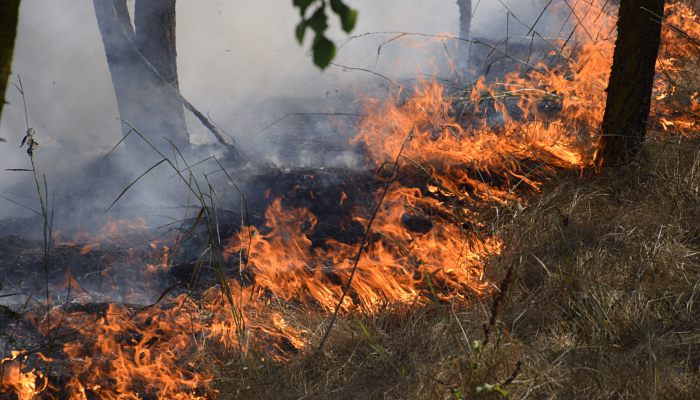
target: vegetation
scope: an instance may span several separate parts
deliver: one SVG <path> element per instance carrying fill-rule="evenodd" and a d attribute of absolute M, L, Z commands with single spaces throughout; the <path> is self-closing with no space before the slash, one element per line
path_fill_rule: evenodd
<path fill-rule="evenodd" d="M 84 398 L 691 398 L 700 390 L 700 137 L 694 116 L 700 91 L 697 59 L 676 62 L 684 52 L 659 59 L 675 68 L 657 68 L 664 81 L 657 81 L 656 99 L 668 99 L 653 111 L 658 123 L 647 133 L 661 27 L 648 16 L 659 10 L 623 0 L 598 160 L 617 169 L 593 176 L 591 158 L 580 157 L 552 134 L 550 142 L 530 131 L 544 131 L 562 121 L 582 124 L 575 137 L 597 137 L 603 101 L 593 119 L 578 119 L 560 109 L 559 119 L 528 125 L 523 135 L 508 135 L 507 129 L 492 131 L 486 140 L 461 148 L 468 134 L 487 138 L 486 124 L 462 131 L 462 120 L 452 123 L 454 104 L 441 88 L 408 98 L 401 113 L 391 103 L 387 108 L 375 107 L 379 123 L 394 111 L 390 135 L 364 136 L 369 154 L 395 136 L 403 140 L 392 162 L 375 155 L 379 176 L 390 169 L 384 188 L 373 193 L 379 201 L 354 221 L 366 218 L 363 238 L 351 246 L 327 240 L 328 253 L 317 251 L 307 233 L 316 225 L 316 217 L 307 209 L 283 208 L 279 198 L 266 211 L 264 230 L 248 221 L 248 201 L 223 164 L 213 157 L 191 164 L 181 152 L 177 139 L 166 139 L 177 155 L 170 159 L 138 127 L 124 120 L 125 135 L 141 140 L 160 160 L 125 188 L 108 208 L 109 211 L 142 178 L 161 164 L 167 164 L 188 190 L 187 205 L 199 212 L 173 224 L 180 224 L 174 250 L 204 232 L 198 239 L 202 249 L 192 268 L 186 292 L 184 281 L 168 288 L 153 305 L 107 304 L 103 312 L 66 311 L 66 304 L 53 308 L 50 296 L 48 251 L 52 248 L 51 215 L 45 177 L 43 191 L 34 165 L 34 130 L 28 127 L 26 140 L 44 223 L 45 316 L 34 326 L 47 339 L 41 357 L 28 346 L 0 363 L 1 389 L 11 388 L 18 398 L 50 397 L 54 392 Z M 116 89 L 130 74 L 119 75 L 125 58 L 141 71 L 130 71 L 161 89 L 181 115 L 183 105 L 191 111 L 177 89 L 174 34 L 174 0 L 158 15 L 141 14 L 135 31 L 122 31 L 130 24 L 125 0 L 93 0 Z M 357 13 L 338 0 L 294 0 L 302 19 L 296 31 L 301 43 L 308 28 L 314 31 L 314 61 L 320 68 L 330 65 L 335 45 L 327 37 L 327 7 L 340 16 L 344 31 L 353 30 Z M 211 158 L 233 193 L 241 198 L 241 226 L 232 239 L 221 235 L 218 212 L 223 208 L 208 174 L 199 182 L 191 167 Z M 396 248 L 396 257 L 380 261 L 402 264 L 382 271 L 376 282 L 391 289 L 392 278 L 403 273 L 406 293 L 420 289 L 421 296 L 402 296 L 368 285 L 353 294 L 350 290 L 360 259 L 378 249 Z M 498 237 L 494 245 L 475 240 L 483 251 L 465 256 L 462 251 L 448 264 L 449 252 L 436 252 L 432 263 L 425 254 L 430 247 L 411 247 L 422 240 L 435 248 L 466 232 L 480 241 L 483 237 Z M 381 208 L 391 184 L 400 183 L 399 168 L 403 158 L 428 175 L 423 196 L 423 184 L 396 188 L 408 189 L 392 200 L 401 207 Z M 445 170 L 472 156 L 478 181 L 467 173 L 441 180 L 440 166 L 428 162 L 445 161 Z M 471 200 L 439 207 L 459 198 L 465 180 L 502 196 L 479 196 L 468 184 L 461 197 Z M 198 275 L 207 266 L 217 277 L 207 289 L 195 290 Z M 163 36 L 153 43 L 138 40 L 139 32 L 165 19 L 170 21 L 146 36 Z M 380 212 L 398 217 L 381 221 L 404 235 L 393 235 L 372 225 Z M 562 75 L 562 87 L 595 80 L 588 76 Z M 429 147 L 441 137 L 453 144 L 455 154 Z M 432 153 L 425 168 L 418 157 L 403 151 L 411 141 L 419 156 Z M 454 274 L 473 254 L 473 274 Z M 460 296 L 440 296 L 440 286 L 454 284 Z M 19 320 L 21 315 L 0 307 L 0 318 Z M 426 237 L 441 218 L 451 227 Z M 478 220 L 466 218 L 483 204 L 494 203 L 478 213 Z M 562 99 L 587 96 L 588 86 Z M 471 94 L 479 107 L 486 99 L 475 90 Z M 663 12 L 663 0 L 644 1 Z M 163 268 L 173 267 L 166 247 Z M 342 286 L 342 292 L 308 290 Z M 353 307 L 343 308 L 343 298 L 353 299 Z M 607 78 L 596 81 L 601 95 Z M 597 58 L 582 59 L 581 64 L 594 64 Z M 511 183 L 488 186 L 500 178 Z M 58 339 L 76 335 L 58 347 Z M 537 85 L 550 98 L 542 79 Z M 145 53 L 165 51 L 155 59 Z M 372 292 L 365 303 L 361 293 Z M 297 289 L 298 296 L 284 296 Z"/>
<path fill-rule="evenodd" d="M 662 139 L 652 133 L 639 162 L 617 174 L 595 179 L 565 176 L 546 190 L 544 196 L 522 211 L 512 209 L 502 232 L 509 244 L 503 256 L 491 262 L 492 282 L 502 282 L 512 267 L 514 277 L 491 326 L 492 302 L 475 299 L 471 305 L 436 304 L 420 310 L 398 309 L 372 316 L 353 315 L 340 322 L 322 354 L 304 357 L 287 365 L 274 364 L 263 353 L 238 364 L 219 359 L 220 386 L 242 398 L 331 398 L 335 399 L 374 398 L 424 399 L 429 398 L 579 398 L 594 399 L 625 398 L 692 398 L 700 389 L 700 225 L 700 140 L 679 137 Z M 288 319 L 303 322 L 319 341 L 321 318 L 280 306 Z"/>
<path fill-rule="evenodd" d="M 296 29 L 296 37 L 299 43 L 303 43 L 307 29 L 311 29 L 315 35 L 313 40 L 312 49 L 314 62 L 318 67 L 322 69 L 327 67 L 335 56 L 336 50 L 335 44 L 327 37 L 325 33 L 328 27 L 328 17 L 326 13 L 328 7 L 339 17 L 342 29 L 348 33 L 354 29 L 357 18 L 357 11 L 349 7 L 341 0 L 293 0 L 294 6 L 299 9 L 301 20 Z M 314 10 L 307 16 L 309 9 L 315 6 Z"/>

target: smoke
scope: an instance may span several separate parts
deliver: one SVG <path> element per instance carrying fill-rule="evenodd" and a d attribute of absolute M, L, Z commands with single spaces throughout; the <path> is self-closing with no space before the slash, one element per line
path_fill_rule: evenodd
<path fill-rule="evenodd" d="M 344 142 L 352 132 L 353 116 L 297 115 L 312 113 L 360 113 L 363 96 L 384 96 L 391 82 L 368 72 L 332 67 L 322 73 L 311 63 L 308 40 L 301 49 L 293 36 L 299 17 L 290 0 L 260 1 L 179 0 L 177 35 L 180 90 L 185 97 L 229 133 L 245 151 L 282 166 L 357 166 L 360 161 L 349 151 L 319 152 L 315 143 L 329 141 Z M 46 176 L 51 192 L 74 203 L 56 205 L 80 211 L 87 209 L 103 210 L 138 172 L 129 165 L 143 166 L 119 148 L 110 163 L 97 162 L 122 136 L 111 79 L 91 0 L 22 0 L 13 71 L 13 82 L 20 75 L 25 89 L 30 126 L 38 130 L 37 168 Z M 339 65 L 370 70 L 400 82 L 420 74 L 449 76 L 452 72 L 446 64 L 454 45 L 435 39 L 407 36 L 385 44 L 394 34 L 362 36 L 343 44 L 335 61 Z M 457 35 L 460 27 L 456 0 L 358 0 L 348 2 L 361 12 L 354 34 L 388 31 Z M 16 90 L 10 89 L 0 125 L 0 136 L 9 141 L 0 145 L 0 193 L 36 209 L 38 201 L 28 172 L 5 172 L 5 168 L 28 168 L 30 159 L 18 145 L 26 129 L 22 98 Z M 124 198 L 130 213 L 139 213 L 144 205 L 154 208 L 179 205 L 184 191 L 172 189 L 177 184 L 172 172 L 158 170 Z M 473 0 L 472 35 L 498 39 L 510 34 L 526 33 L 499 1 Z M 505 1 L 506 6 L 523 21 L 533 23 L 545 1 Z M 191 115 L 186 116 L 193 144 L 215 143 L 211 135 Z M 25 209 L 0 199 L 0 217 L 30 215 Z M 332 16 L 332 36 L 341 44 L 346 38 Z M 212 146 L 200 149 L 201 157 L 214 150 Z M 105 180 L 113 183 L 97 184 Z"/>
<path fill-rule="evenodd" d="M 340 47 L 334 66 L 320 72 L 313 64 L 308 51 L 310 36 L 301 48 L 293 35 L 300 16 L 290 0 L 256 1 L 177 0 L 177 39 L 179 83 L 182 95 L 234 138 L 241 150 L 261 163 L 270 163 L 283 168 L 364 167 L 360 153 L 347 144 L 367 97 L 384 98 L 395 84 L 412 85 L 418 76 L 437 76 L 451 81 L 459 78 L 450 62 L 463 55 L 457 42 L 446 37 L 459 35 L 459 13 L 456 0 L 357 0 L 350 3 L 361 12 L 352 40 L 342 33 L 335 17 L 331 17 L 331 35 Z M 161 166 L 133 186 L 114 208 L 104 213 L 124 189 L 158 158 L 145 160 L 121 146 L 108 158 L 103 158 L 122 137 L 115 92 L 91 0 L 23 0 L 13 65 L 14 83 L 21 78 L 26 97 L 29 126 L 38 130 L 35 160 L 39 175 L 45 175 L 53 207 L 57 241 L 71 241 L 76 232 L 97 233 L 106 221 L 142 217 L 151 228 L 183 218 L 189 192 L 169 167 Z M 22 95 L 11 87 L 0 123 L 0 136 L 9 142 L 0 144 L 0 196 L 20 202 L 25 208 L 0 197 L 0 235 L 15 234 L 40 239 L 43 220 L 26 209 L 40 209 L 32 172 L 4 171 L 31 167 L 28 155 L 18 146 L 27 128 Z M 508 36 L 524 35 L 539 16 L 545 2 L 473 0 L 472 36 L 497 42 Z M 96 263 L 110 266 L 109 275 L 117 284 L 107 291 L 100 279 L 81 281 L 82 287 L 115 298 L 132 292 L 144 297 L 132 301 L 154 300 L 167 282 L 158 280 L 149 288 L 133 282 L 134 273 L 142 269 L 142 262 L 127 258 Z M 191 141 L 197 148 L 189 155 L 192 162 L 221 152 L 221 147 L 199 121 L 186 112 Z M 257 209 L 265 206 L 266 182 L 246 185 L 249 171 L 231 171 Z M 139 248 L 152 238 L 150 229 L 140 236 L 128 232 L 120 248 Z M 538 30 L 544 35 L 559 17 L 553 12 L 538 21 Z M 209 161 L 193 169 L 198 178 L 219 168 Z M 232 210 L 239 197 L 216 195 Z M 65 265 L 58 264 L 51 282 L 60 282 Z M 227 188 L 220 176 L 211 178 L 215 187 Z M 61 249 L 55 257 L 70 259 L 70 249 Z M 401 35 L 400 31 L 440 36 Z"/>

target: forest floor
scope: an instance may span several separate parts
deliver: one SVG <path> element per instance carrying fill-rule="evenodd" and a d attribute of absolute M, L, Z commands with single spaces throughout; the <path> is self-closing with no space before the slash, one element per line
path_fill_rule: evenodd
<path fill-rule="evenodd" d="M 329 326 L 329 314 L 293 302 L 275 301 L 271 295 L 265 305 L 303 337 L 303 347 L 281 345 L 290 354 L 273 354 L 253 345 L 227 349 L 212 340 L 187 361 L 187 369 L 207 371 L 201 376 L 225 399 L 560 399 L 696 399 L 700 390 L 700 132 L 682 134 L 651 131 L 639 157 L 627 167 L 595 174 L 591 171 L 567 171 L 549 181 L 522 205 L 499 209 L 488 233 L 503 240 L 501 253 L 488 260 L 484 280 L 494 288 L 489 295 L 463 301 L 389 305 L 372 314 L 358 310 L 341 315 L 322 348 L 317 351 Z M 51 275 L 32 268 L 44 254 L 41 242 L 25 240 L 21 231 L 1 238 L 0 253 L 7 257 L 0 270 L 24 292 L 42 288 L 20 287 L 23 282 L 61 281 L 66 275 L 101 294 L 104 275 L 116 286 L 134 288 L 139 292 L 163 292 L 148 286 L 149 280 L 134 280 L 131 270 L 113 275 L 120 265 L 141 265 L 129 258 L 141 255 L 118 248 L 84 252 L 78 247 L 65 245 L 53 254 Z M 276 182 L 273 198 L 289 192 L 288 187 L 321 199 L 333 199 L 333 206 L 317 200 L 315 207 L 339 218 L 335 198 L 302 185 L 298 174 Z M 700 92 L 700 69 L 692 59 L 687 81 L 674 82 L 677 110 L 684 115 L 691 98 L 681 94 Z M 0 326 L 16 323 L 23 335 L 17 348 L 29 348 L 43 338 L 11 308 L 0 307 Z M 146 352 L 126 339 L 135 339 L 134 324 L 128 324 L 114 342 L 140 355 L 164 349 L 176 341 L 146 342 Z M 187 282 L 196 263 L 183 263 L 170 275 L 154 279 L 164 285 Z M 102 298 L 73 308 L 102 315 L 109 304 Z M 375 193 L 357 183 L 369 180 L 359 174 L 341 193 Z M 96 366 L 81 369 L 87 376 L 111 354 L 90 354 Z M 335 231 L 338 220 L 325 220 L 322 232 Z M 315 175 L 332 182 L 333 170 Z M 120 304 L 125 310 L 140 310 L 137 304 Z M 154 388 L 162 389 L 163 380 L 147 382 Z M 3 226 L 29 228 L 13 220 Z M 100 394 L 98 384 L 88 388 Z"/>
<path fill-rule="evenodd" d="M 444 304 L 390 310 L 371 316 L 359 314 L 346 316 L 338 323 L 321 353 L 301 355 L 286 364 L 266 360 L 264 354 L 251 354 L 242 361 L 221 360 L 220 355 L 209 355 L 219 371 L 217 382 L 223 398 L 277 399 L 328 398 L 338 399 L 375 398 L 418 399 L 447 398 L 578 398 L 587 399 L 636 398 L 692 399 L 700 390 L 700 139 L 670 135 L 666 133 L 652 134 L 639 160 L 625 170 L 594 176 L 565 176 L 550 184 L 526 207 L 502 217 L 501 234 L 506 244 L 503 254 L 490 262 L 488 279 L 504 292 L 468 305 Z M 311 334 L 309 349 L 318 345 L 325 321 L 322 316 L 284 308 L 284 317 L 306 326 Z"/>

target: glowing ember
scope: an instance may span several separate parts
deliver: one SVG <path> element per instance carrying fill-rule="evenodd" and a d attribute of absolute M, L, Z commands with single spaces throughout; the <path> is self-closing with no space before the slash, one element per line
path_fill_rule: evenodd
<path fill-rule="evenodd" d="M 46 388 L 47 382 L 42 373 L 33 369 L 22 367 L 22 364 L 18 358 L 23 358 L 18 351 L 12 351 L 12 357 L 0 360 L 0 393 L 7 392 L 16 394 L 19 400 L 28 400 L 32 399 Z"/>

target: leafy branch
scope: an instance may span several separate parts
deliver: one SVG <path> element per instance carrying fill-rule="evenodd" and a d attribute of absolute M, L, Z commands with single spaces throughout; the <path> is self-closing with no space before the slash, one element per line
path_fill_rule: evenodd
<path fill-rule="evenodd" d="M 299 9 L 301 18 L 301 22 L 297 25 L 295 34 L 298 42 L 302 45 L 308 28 L 315 34 L 312 46 L 313 58 L 314 62 L 319 68 L 324 69 L 329 65 L 335 56 L 336 52 L 336 45 L 325 34 L 328 27 L 328 15 L 326 12 L 328 8 L 339 17 L 343 31 L 349 33 L 355 28 L 358 12 L 354 9 L 345 4 L 342 0 L 293 0 L 293 5 Z M 309 12 L 312 6 L 316 6 L 313 12 Z"/>

